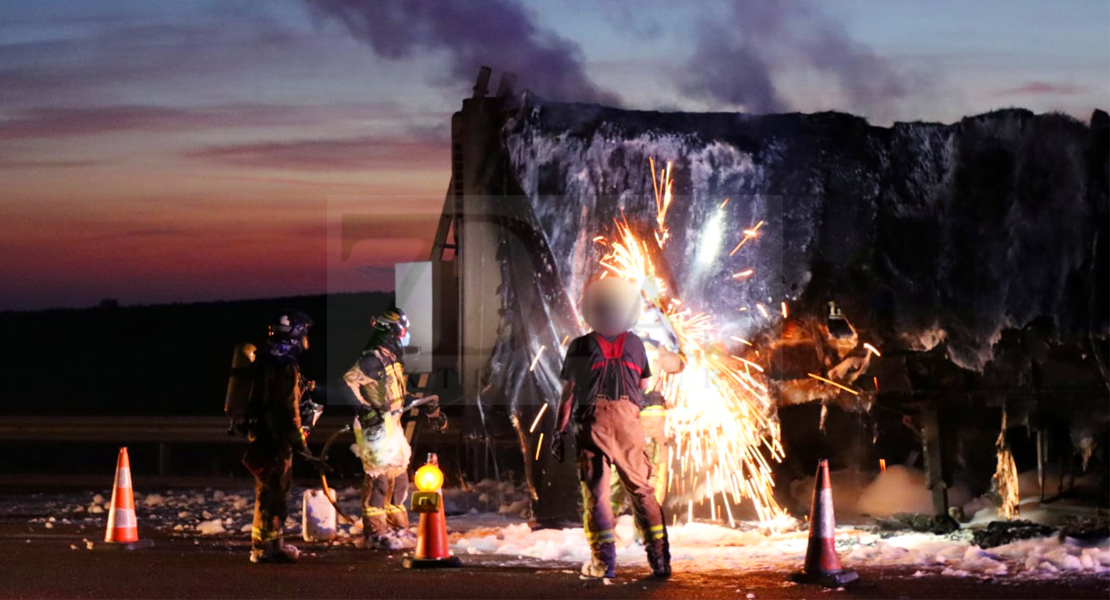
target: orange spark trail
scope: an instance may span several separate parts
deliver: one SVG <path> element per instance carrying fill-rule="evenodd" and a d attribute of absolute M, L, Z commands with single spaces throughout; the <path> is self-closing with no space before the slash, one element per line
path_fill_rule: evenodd
<path fill-rule="evenodd" d="M 606 243 L 608 249 L 601 262 L 604 274 L 623 278 L 639 285 L 646 305 L 661 312 L 677 338 L 679 349 L 687 364 L 679 374 L 660 374 L 660 389 L 667 400 L 667 433 L 670 440 L 668 489 L 677 501 L 686 501 L 688 512 L 694 500 L 704 501 L 721 493 L 729 521 L 733 523 L 733 505 L 750 500 L 763 527 L 776 530 L 790 519 L 774 499 L 774 485 L 769 460 L 780 461 L 784 455 L 775 414 L 776 408 L 760 366 L 742 357 L 719 352 L 725 345 L 716 337 L 721 333 L 709 314 L 694 312 L 669 292 L 652 259 L 667 240 L 665 217 L 670 204 L 671 168 L 669 164 L 657 178 L 653 159 L 650 163 L 657 210 L 654 253 L 650 241 L 641 240 L 626 221 L 615 221 L 615 232 Z M 739 247 L 755 237 L 763 221 L 747 231 Z M 737 279 L 752 274 L 750 270 L 732 276 Z M 751 342 L 734 338 L 751 347 Z"/>
<path fill-rule="evenodd" d="M 808 376 L 815 379 L 823 382 L 827 384 L 832 385 L 848 392 L 854 395 L 858 395 L 859 393 L 852 389 L 840 384 L 825 378 L 812 373 L 808 373 Z"/>
<path fill-rule="evenodd" d="M 548 403 L 544 403 L 541 407 L 540 411 L 537 414 L 529 430 L 529 433 L 533 433 L 538 425 L 548 407 Z"/>

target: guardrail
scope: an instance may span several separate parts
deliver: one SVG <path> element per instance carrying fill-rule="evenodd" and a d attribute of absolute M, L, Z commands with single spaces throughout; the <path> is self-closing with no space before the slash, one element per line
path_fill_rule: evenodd
<path fill-rule="evenodd" d="M 36 449 L 23 451 L 38 452 L 37 446 L 43 445 L 42 453 L 52 453 L 51 444 L 154 444 L 157 449 L 157 476 L 168 485 L 177 480 L 182 485 L 194 485 L 198 482 L 208 481 L 209 485 L 220 483 L 213 477 L 184 476 L 174 473 L 171 448 L 192 445 L 227 446 L 226 454 L 233 455 L 236 451 L 233 446 L 245 447 L 247 441 L 239 435 L 227 435 L 228 419 L 222 415 L 204 416 L 0 416 L 0 442 L 33 445 Z M 516 439 L 491 439 L 466 437 L 458 421 L 453 420 L 447 432 L 416 436 L 413 440 L 414 456 L 427 451 L 443 452 L 442 459 L 454 458 L 458 468 L 473 479 L 491 476 L 489 466 L 497 461 L 494 452 L 514 449 L 520 442 Z M 67 485 L 76 483 L 90 476 L 80 472 L 68 473 L 6 473 L 0 468 L 0 485 Z M 319 420 L 308 441 L 310 446 L 317 452 L 331 435 L 351 423 L 351 415 L 325 415 Z M 422 419 L 415 421 L 418 429 Z"/>
<path fill-rule="evenodd" d="M 8 441 L 44 441 L 136 443 L 245 443 L 242 437 L 227 434 L 228 418 L 221 416 L 171 416 L 163 417 L 141 416 L 5 416 L 0 419 L 0 439 Z M 324 416 L 318 422 L 313 434 L 313 441 L 325 439 L 337 430 L 350 423 L 352 417 Z"/>
<path fill-rule="evenodd" d="M 36 415 L 32 416 L 0 416 L 0 441 L 27 444 L 113 444 L 122 446 L 132 444 L 156 444 L 158 454 L 157 476 L 170 483 L 180 478 L 182 485 L 203 480 L 197 477 L 171 477 L 171 447 L 189 445 L 245 446 L 246 440 L 241 436 L 227 434 L 229 420 L 223 416 L 50 416 Z M 58 485 L 69 484 L 82 480 L 80 473 L 66 474 L 0 474 L 0 481 L 7 485 L 30 484 L 49 484 L 53 478 Z M 310 446 L 319 447 L 335 432 L 351 422 L 351 416 L 327 416 L 321 418 L 309 440 Z"/>

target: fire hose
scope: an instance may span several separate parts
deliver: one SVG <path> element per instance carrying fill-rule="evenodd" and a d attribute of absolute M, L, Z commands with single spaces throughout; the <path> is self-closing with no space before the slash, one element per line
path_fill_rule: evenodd
<path fill-rule="evenodd" d="M 328 485 L 326 472 L 331 469 L 326 465 L 326 460 L 331 447 L 336 440 L 342 435 L 351 431 L 351 425 L 346 425 L 332 434 L 326 441 L 316 462 L 319 472 L 323 491 L 325 496 L 334 507 L 338 516 L 344 521 L 351 525 L 357 525 L 356 520 L 346 515 L 339 506 L 336 499 Z"/>
<path fill-rule="evenodd" d="M 306 450 L 307 458 L 316 465 L 321 479 L 322 489 L 325 496 L 335 509 L 339 517 L 345 522 L 351 525 L 357 525 L 356 520 L 346 515 L 338 505 L 337 498 L 332 492 L 327 481 L 327 471 L 332 470 L 327 465 L 326 460 L 331 447 L 339 437 L 352 431 L 351 425 L 346 425 L 332 434 L 326 441 L 318 458 L 313 456 Z M 393 413 L 403 413 L 439 398 L 434 396 L 429 396 L 417 399 Z"/>

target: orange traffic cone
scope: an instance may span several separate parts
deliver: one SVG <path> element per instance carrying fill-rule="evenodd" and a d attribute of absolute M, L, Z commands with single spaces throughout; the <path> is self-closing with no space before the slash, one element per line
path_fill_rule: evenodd
<path fill-rule="evenodd" d="M 403 557 L 403 567 L 408 568 L 454 568 L 463 566 L 461 560 L 449 551 L 442 494 L 440 490 L 444 477 L 437 465 L 438 461 L 435 454 L 429 454 L 427 464 L 420 468 L 414 476 L 414 481 L 419 491 L 412 496 L 412 510 L 420 514 L 418 526 L 416 546 L 413 555 Z"/>
<path fill-rule="evenodd" d="M 140 541 L 137 529 L 137 523 L 132 486 L 128 453 L 126 447 L 121 447 L 118 458 L 105 538 L 105 542 L 128 549 L 143 547 L 153 545 L 150 540 Z"/>
<path fill-rule="evenodd" d="M 816 583 L 829 587 L 839 587 L 858 580 L 858 572 L 843 569 L 835 549 L 835 521 L 831 487 L 827 460 L 821 460 L 818 467 L 810 516 L 810 531 L 806 556 L 803 571 L 793 574 L 790 579 L 803 583 Z"/>

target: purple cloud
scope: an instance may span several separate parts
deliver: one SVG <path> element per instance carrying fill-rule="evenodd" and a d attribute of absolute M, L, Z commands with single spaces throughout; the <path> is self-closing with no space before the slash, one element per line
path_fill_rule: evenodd
<path fill-rule="evenodd" d="M 50 168 L 64 168 L 87 167 L 103 164 L 102 161 L 90 160 L 67 160 L 63 159 L 55 160 L 38 160 L 32 159 L 24 160 L 0 158 L 0 170 L 7 169 L 27 169 Z"/>
<path fill-rule="evenodd" d="M 445 165 L 449 159 L 449 142 L 446 135 L 434 135 L 438 130 L 416 131 L 410 136 L 391 136 L 373 135 L 330 139 L 326 138 L 210 146 L 190 152 L 188 156 L 236 166 L 307 171 L 334 172 L 363 170 L 421 168 L 438 161 Z"/>
<path fill-rule="evenodd" d="M 824 15 L 810 2 L 780 2 L 769 0 L 733 0 L 728 6 L 725 18 L 708 18 L 699 23 L 695 52 L 687 64 L 684 78 L 680 80 L 681 90 L 689 96 L 738 105 L 752 113 L 785 112 L 794 108 L 778 87 L 777 76 L 780 72 L 801 67 L 811 68 L 834 78 L 851 104 L 848 108 L 881 110 L 894 100 L 906 95 L 916 84 L 898 71 L 890 61 L 879 56 L 866 46 L 852 39 L 843 26 Z"/>
<path fill-rule="evenodd" d="M 358 39 L 368 44 L 378 55 L 392 59 L 406 59 L 422 52 L 444 50 L 449 56 L 451 85 L 471 84 L 481 65 L 488 65 L 498 71 L 509 71 L 516 74 L 520 85 L 549 98 L 616 105 L 620 99 L 614 94 L 600 89 L 586 75 L 582 50 L 576 43 L 538 25 L 533 14 L 514 0 L 488 0 L 481 2 L 444 2 L 437 0 L 305 0 L 319 15 L 339 20 Z"/>
<path fill-rule="evenodd" d="M 261 127 L 285 124 L 301 124 L 309 122 L 292 107 L 262 105 L 235 105 L 201 108 L 181 108 L 158 106 L 131 105 L 122 106 L 59 108 L 34 108 L 20 111 L 16 117 L 0 120 L 0 140 L 92 135 L 131 130 L 156 131 L 179 131 L 248 126 Z"/>
<path fill-rule="evenodd" d="M 1087 92 L 1088 88 L 1072 85 L 1060 84 L 1056 84 L 1040 81 L 1032 81 L 1020 86 L 998 91 L 994 95 L 998 97 L 1021 95 L 1077 95 Z"/>

